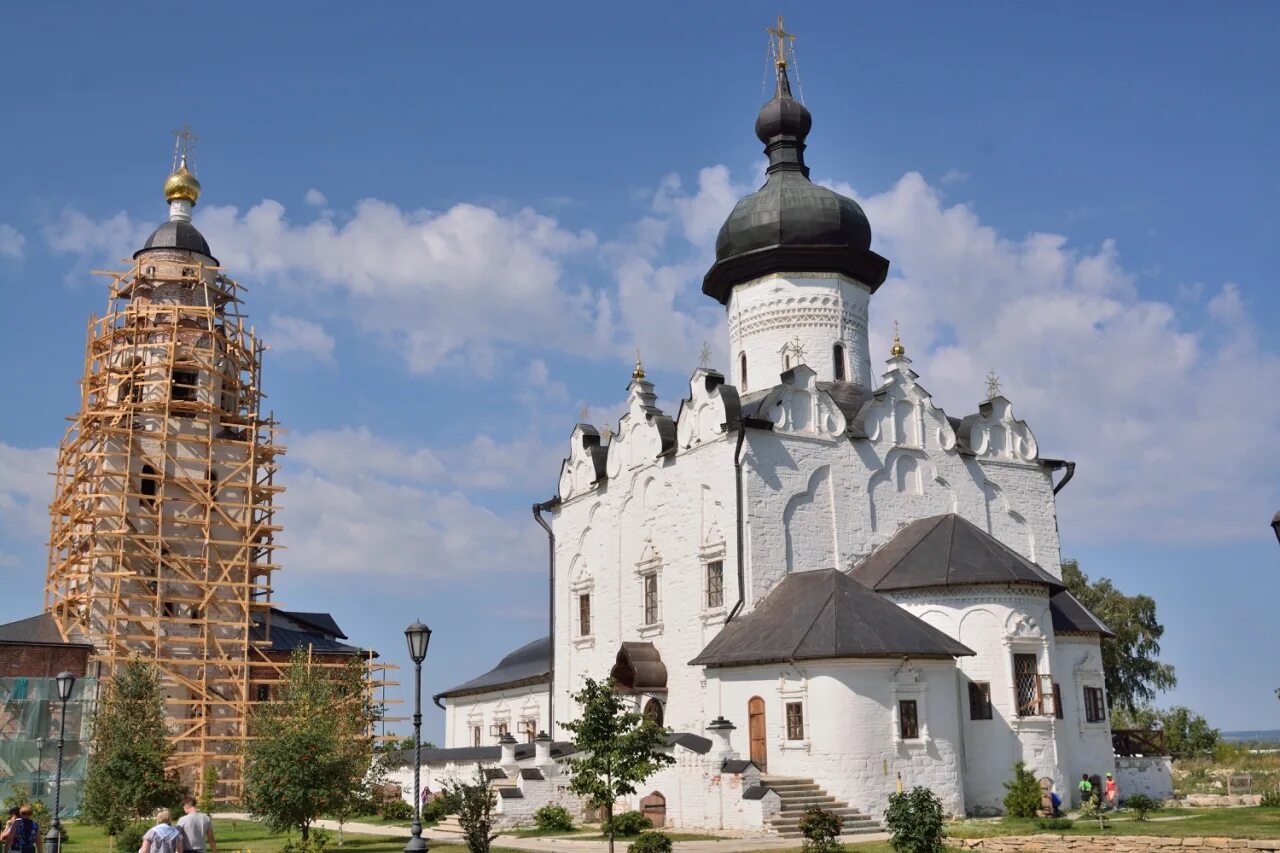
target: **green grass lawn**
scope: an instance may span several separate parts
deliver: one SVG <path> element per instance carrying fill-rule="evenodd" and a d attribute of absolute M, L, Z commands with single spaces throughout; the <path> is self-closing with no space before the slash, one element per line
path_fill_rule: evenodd
<path fill-rule="evenodd" d="M 347 821 L 348 825 L 356 823 L 381 826 L 388 825 L 409 827 L 412 822 L 412 818 L 404 819 L 390 819 L 377 814 L 370 814 L 351 817 Z M 422 820 L 422 826 L 425 828 L 434 826 L 437 822 L 433 821 Z M 334 818 L 327 816 L 325 819 L 333 820 Z"/>
<path fill-rule="evenodd" d="M 288 836 L 274 835 L 255 822 L 239 820 L 219 820 L 214 823 L 219 853 L 277 853 L 288 840 Z M 330 849 L 336 853 L 402 853 L 406 841 L 401 837 L 384 837 L 344 833 L 344 845 L 337 847 L 335 831 Z M 68 853 L 106 853 L 111 849 L 109 838 L 97 827 L 71 822 L 67 826 L 70 839 L 63 847 Z M 440 843 L 432 841 L 430 849 L 442 853 L 466 853 L 466 846 Z M 518 853 L 495 846 L 492 853 Z M 135 853 L 135 851 L 118 851 L 118 853 Z"/>
<path fill-rule="evenodd" d="M 1106 830 L 1099 830 L 1096 820 L 1077 819 L 1072 829 L 1039 829 L 1033 820 L 966 821 L 948 826 L 948 834 L 954 837 L 972 838 L 1043 833 L 1069 835 L 1138 835 L 1164 837 L 1213 836 L 1249 839 L 1280 838 L 1280 809 L 1252 807 L 1209 809 L 1168 809 L 1150 815 L 1157 820 L 1138 821 L 1133 819 L 1131 813 L 1122 810 L 1111 817 Z M 1158 820 L 1166 817 L 1186 817 L 1178 820 Z"/>

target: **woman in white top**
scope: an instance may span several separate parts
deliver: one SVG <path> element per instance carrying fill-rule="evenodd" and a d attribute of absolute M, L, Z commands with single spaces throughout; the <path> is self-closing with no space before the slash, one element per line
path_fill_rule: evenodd
<path fill-rule="evenodd" d="M 160 809 L 156 816 L 157 824 L 145 833 L 139 853 L 183 853 L 183 833 L 171 825 L 171 814 L 169 809 Z"/>

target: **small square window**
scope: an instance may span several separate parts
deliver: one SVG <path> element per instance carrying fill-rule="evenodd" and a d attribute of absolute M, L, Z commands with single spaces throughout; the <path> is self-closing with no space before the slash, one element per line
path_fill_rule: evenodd
<path fill-rule="evenodd" d="M 968 686 L 969 696 L 970 720 L 991 720 L 993 716 L 990 682 L 970 682 Z"/>
<path fill-rule="evenodd" d="M 270 701 L 270 686 L 266 684 L 258 684 L 256 687 L 256 701 L 261 702 L 265 702 Z"/>
<path fill-rule="evenodd" d="M 904 740 L 919 739 L 919 727 L 916 700 L 899 700 L 899 709 L 900 738 Z"/>
<path fill-rule="evenodd" d="M 657 623 L 659 618 L 658 578 L 656 573 L 644 576 L 644 625 L 653 625 Z"/>
<path fill-rule="evenodd" d="M 198 371 L 174 369 L 171 374 L 171 400 L 182 402 L 196 402 L 197 398 L 199 376 Z"/>
<path fill-rule="evenodd" d="M 805 740 L 803 706 L 802 702 L 788 702 L 785 706 L 786 731 L 788 740 Z"/>
<path fill-rule="evenodd" d="M 707 609 L 723 607 L 723 560 L 716 560 L 707 563 Z"/>

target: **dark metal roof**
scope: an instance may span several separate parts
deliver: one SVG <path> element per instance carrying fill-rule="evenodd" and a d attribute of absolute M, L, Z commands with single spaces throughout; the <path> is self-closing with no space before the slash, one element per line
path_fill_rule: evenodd
<path fill-rule="evenodd" d="M 713 745 L 710 739 L 696 734 L 685 732 L 672 732 L 668 735 L 666 743 L 668 747 L 679 745 L 699 754 L 707 754 Z"/>
<path fill-rule="evenodd" d="M 621 643 L 611 675 L 618 687 L 633 692 L 658 692 L 667 690 L 667 669 L 654 645 L 648 642 L 628 642 Z"/>
<path fill-rule="evenodd" d="M 776 96 L 762 107 L 755 126 L 770 161 L 764 186 L 739 201 L 720 230 L 716 247 L 716 261 L 704 278 L 703 292 L 726 304 L 733 285 L 773 272 L 837 272 L 846 274 L 875 290 L 887 277 L 889 262 L 871 250 L 871 229 L 865 213 L 855 201 L 811 182 L 803 154 L 812 120 L 809 111 L 792 96 L 785 69 L 778 68 Z"/>
<path fill-rule="evenodd" d="M 323 633 L 338 639 L 349 639 L 338 626 L 331 614 L 318 612 L 276 611 L 283 613 L 294 620 L 305 624 Z"/>
<path fill-rule="evenodd" d="M 550 679 L 551 644 L 550 637 L 544 637 L 533 641 L 508 654 L 492 669 L 476 678 L 436 694 L 435 699 L 488 691 L 502 688 L 534 683 Z"/>
<path fill-rule="evenodd" d="M 780 661 L 869 657 L 951 657 L 975 654 L 972 650 L 835 569 L 795 573 L 784 578 L 752 612 L 725 627 L 690 664 L 707 666 L 736 666 Z"/>
<path fill-rule="evenodd" d="M 434 762 L 495 761 L 500 758 L 501 748 L 496 745 L 475 747 L 471 746 L 446 749 L 440 748 L 424 748 L 421 753 L 423 762 Z M 411 766 L 414 759 L 414 749 L 389 752 L 384 759 L 386 766 L 393 767 Z M 550 751 L 552 757 L 557 758 L 572 754 L 575 751 L 571 742 L 553 742 Z M 515 746 L 515 760 L 520 761 L 532 758 L 535 753 L 535 745 L 531 743 L 520 743 Z"/>
<path fill-rule="evenodd" d="M 1107 638 L 1114 638 L 1115 634 L 1097 617 L 1082 604 L 1069 592 L 1064 590 L 1051 596 L 1050 607 L 1053 627 L 1055 634 L 1064 633 L 1095 633 Z"/>
<path fill-rule="evenodd" d="M 0 643 L 32 645 L 68 645 L 92 648 L 92 644 L 69 642 L 63 640 L 53 617 L 48 612 L 0 625 Z"/>
<path fill-rule="evenodd" d="M 503 799 L 510 799 L 523 798 L 524 796 L 522 790 L 517 787 L 511 786 L 502 786 L 497 789 L 499 796 Z"/>
<path fill-rule="evenodd" d="M 731 774 L 741 774 L 750 767 L 755 766 L 753 761 L 747 760 L 741 760 L 727 759 L 722 763 L 721 772 Z"/>
<path fill-rule="evenodd" d="M 1066 589 L 1062 582 L 970 522 L 954 513 L 917 520 L 905 526 L 889 541 L 872 553 L 850 572 L 855 579 L 880 592 L 926 587 L 998 583 L 1028 583 L 1044 585 L 1055 591 Z"/>
<path fill-rule="evenodd" d="M 170 220 L 161 224 L 147 239 L 143 248 L 133 254 L 135 259 L 149 250 L 158 249 L 178 249 L 196 252 L 209 257 L 217 263 L 213 257 L 208 242 L 195 226 L 189 222 L 181 220 Z"/>
<path fill-rule="evenodd" d="M 525 780 L 534 780 L 538 781 L 546 779 L 541 770 L 537 768 L 520 768 L 520 777 Z"/>
<path fill-rule="evenodd" d="M 293 651 L 309 649 L 314 652 L 353 655 L 365 654 L 366 650 L 339 641 L 332 636 L 313 630 L 309 630 L 289 618 L 292 614 L 273 609 L 269 633 L 266 626 L 264 617 L 254 615 L 254 624 L 251 630 L 251 639 L 257 643 L 265 643 L 269 641 L 269 645 L 259 647 L 273 652 L 292 653 Z"/>
<path fill-rule="evenodd" d="M 756 784 L 745 789 L 742 795 L 742 799 L 747 800 L 762 800 L 765 796 L 771 792 L 776 793 L 775 789 L 769 786 L 761 784 Z"/>

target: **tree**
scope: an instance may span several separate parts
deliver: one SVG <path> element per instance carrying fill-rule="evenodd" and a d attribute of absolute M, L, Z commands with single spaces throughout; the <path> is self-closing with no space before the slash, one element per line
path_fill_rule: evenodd
<path fill-rule="evenodd" d="M 1070 593 L 1107 625 L 1117 636 L 1101 644 L 1106 691 L 1109 707 L 1132 710 L 1152 700 L 1158 693 L 1173 688 L 1177 683 L 1173 666 L 1157 661 L 1164 628 L 1157 620 L 1155 600 L 1146 595 L 1125 596 L 1107 577 L 1092 582 L 1073 559 L 1063 562 L 1063 579 Z"/>
<path fill-rule="evenodd" d="M 457 817 L 464 834 L 464 841 L 470 853 L 489 853 L 491 843 L 498 835 L 492 832 L 493 810 L 496 805 L 496 795 L 492 787 L 490 779 L 481 766 L 477 765 L 474 781 L 470 783 L 460 781 L 455 788 L 458 801 Z"/>
<path fill-rule="evenodd" d="M 173 752 L 163 715 L 164 702 L 158 673 L 150 662 L 134 657 L 110 678 L 92 721 L 92 749 L 80 807 L 89 821 L 103 826 L 109 836 L 116 836 L 132 821 L 141 820 L 161 806 L 176 806 L 184 791 L 175 774 L 165 768 Z"/>
<path fill-rule="evenodd" d="M 218 771 L 215 765 L 209 764 L 204 769 L 202 775 L 201 791 L 198 806 L 199 810 L 210 815 L 215 809 L 217 801 Z"/>
<path fill-rule="evenodd" d="M 1170 755 L 1175 758 L 1186 758 L 1213 754 L 1220 741 L 1220 730 L 1211 727 L 1203 716 L 1183 706 L 1175 706 L 1166 710 L 1155 709 L 1149 706 L 1143 706 L 1133 709 L 1120 709 L 1112 716 L 1113 727 L 1146 730 L 1164 730 L 1165 744 Z"/>
<path fill-rule="evenodd" d="M 364 668 L 357 657 L 338 667 L 313 665 L 304 652 L 295 651 L 288 665 L 279 700 L 257 705 L 250 719 L 249 737 L 245 747 L 245 801 L 249 811 L 275 833 L 298 829 L 305 842 L 315 819 L 336 808 L 340 810 L 361 789 L 372 760 L 371 729 L 379 714 L 366 689 Z"/>
<path fill-rule="evenodd" d="M 1035 774 L 1027 770 L 1022 760 L 1013 764 L 1014 778 L 1003 783 L 1007 791 L 1003 801 L 1006 817 L 1021 818 L 1030 818 L 1035 817 L 1042 804 L 1042 790 Z"/>
<path fill-rule="evenodd" d="M 570 790 L 576 794 L 589 797 L 593 803 L 605 809 L 610 853 L 614 852 L 613 808 L 619 798 L 636 792 L 636 786 L 662 767 L 675 763 L 674 758 L 661 751 L 665 747 L 668 731 L 634 711 L 628 711 L 615 691 L 613 679 L 600 682 L 588 678 L 580 691 L 573 697 L 581 709 L 581 717 L 563 726 L 574 735 L 575 754 L 566 760 L 570 778 Z"/>
<path fill-rule="evenodd" d="M 896 853 L 940 853 L 944 850 L 945 820 L 942 803 L 928 787 L 916 786 L 909 792 L 891 794 L 885 817 L 886 828 L 892 833 L 890 844 Z"/>

